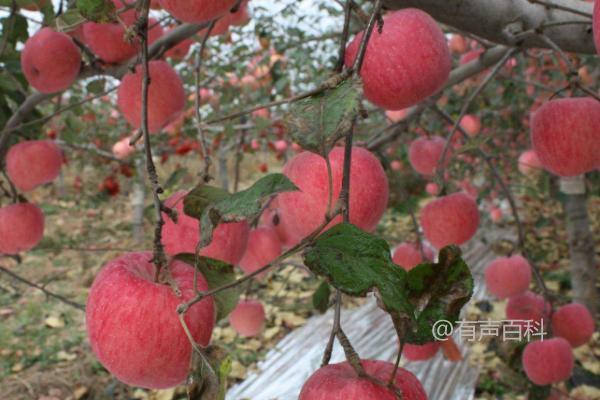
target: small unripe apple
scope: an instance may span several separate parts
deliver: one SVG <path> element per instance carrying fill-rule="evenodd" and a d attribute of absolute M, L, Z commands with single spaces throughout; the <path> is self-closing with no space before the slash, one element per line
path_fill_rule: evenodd
<path fill-rule="evenodd" d="M 485 269 L 485 280 L 488 291 L 497 297 L 502 299 L 515 296 L 523 293 L 528 290 L 531 280 L 532 273 L 530 264 L 525 258 L 519 255 L 507 257 L 498 257 L 488 264 Z"/>
<path fill-rule="evenodd" d="M 19 203 L 5 206 L 0 208 L 0 254 L 16 255 L 21 252 L 30 250 L 37 245 L 43 236 L 44 230 L 44 216 L 40 208 L 33 204 L 29 203 Z"/>
<path fill-rule="evenodd" d="M 69 88 L 78 75 L 81 65 L 81 56 L 80 51 L 69 36 L 46 27 L 42 29 L 28 39 L 21 53 L 21 68 L 29 84 L 41 93 L 48 93 L 59 92 Z"/>
<path fill-rule="evenodd" d="M 436 93 L 448 79 L 451 67 L 451 59 L 444 34 L 434 19 L 424 12 L 413 8 L 407 8 L 389 14 L 385 17 L 382 33 L 375 28 L 368 43 L 360 74 L 363 82 L 365 97 L 374 104 L 387 110 L 399 110 L 411 106 Z M 361 31 L 353 40 L 347 48 L 345 59 L 346 66 L 351 67 L 356 59 L 363 34 Z"/>
<path fill-rule="evenodd" d="M 467 40 L 461 35 L 457 34 L 453 34 L 450 39 L 449 42 L 449 47 L 451 52 L 457 54 L 462 54 L 468 51 L 468 47 Z"/>
<path fill-rule="evenodd" d="M 172 387 L 182 383 L 186 379 L 190 365 L 192 346 L 180 322 L 177 307 L 195 297 L 194 282 L 195 271 L 192 266 L 177 260 L 172 261 L 168 267 L 170 278 L 181 294 L 176 294 L 171 284 L 154 282 L 156 268 L 152 261 L 152 252 L 134 252 L 125 254 L 107 263 L 98 273 L 90 290 L 86 308 L 86 326 L 92 350 L 102 365 L 121 381 L 129 385 L 155 389 Z M 195 342 L 202 346 L 208 346 L 215 322 L 215 308 L 213 298 L 208 297 L 193 305 L 185 314 L 184 320 Z M 197 285 L 199 290 L 208 290 L 207 282 L 201 273 L 197 272 Z"/>
<path fill-rule="evenodd" d="M 253 337 L 259 335 L 263 328 L 266 316 L 264 308 L 261 302 L 256 300 L 248 300 L 244 301 L 240 301 L 229 316 L 229 321 L 231 325 L 238 334 L 243 337 Z"/>
<path fill-rule="evenodd" d="M 600 113 L 600 101 L 590 98 L 568 98 L 551 100 L 535 111 L 531 119 L 531 139 L 533 147 L 541 163 L 546 169 L 555 174 L 564 177 L 575 176 L 591 171 L 600 166 Z"/>
<path fill-rule="evenodd" d="M 376 384 L 365 378 L 359 377 L 348 362 L 329 364 L 318 369 L 304 384 L 298 400 L 397 400 L 395 393 L 386 386 Z M 422 385 L 414 374 L 403 368 L 398 368 L 394 383 L 395 387 L 401 390 L 403 400 L 427 400 L 427 395 Z M 385 383 L 389 381 L 395 366 L 391 363 L 377 360 L 360 360 L 363 368 L 367 374 Z"/>
<path fill-rule="evenodd" d="M 428 194 L 432 196 L 437 196 L 439 193 L 439 187 L 436 183 L 432 182 L 427 183 L 427 184 L 425 189 Z"/>
<path fill-rule="evenodd" d="M 464 193 L 455 193 L 450 195 L 439 198 L 429 203 L 422 209 L 420 218 L 425 238 L 434 246 L 439 249 L 450 244 L 461 245 L 471 239 L 478 229 L 479 221 L 479 214 L 477 205 L 473 198 Z"/>
<path fill-rule="evenodd" d="M 502 220 L 503 214 L 503 213 L 501 209 L 497 207 L 493 207 L 490 211 L 490 219 L 491 219 L 493 223 L 498 223 Z"/>
<path fill-rule="evenodd" d="M 562 337 L 568 341 L 573 348 L 578 347 L 588 342 L 594 334 L 595 328 L 595 321 L 588 309 L 584 305 L 576 303 L 572 303 L 561 307 L 552 314 L 552 330 L 554 335 Z"/>
<path fill-rule="evenodd" d="M 62 166 L 63 158 L 61 150 L 53 141 L 47 140 L 32 140 L 18 143 L 11 147 L 7 153 L 6 158 L 6 172 L 16 188 L 23 192 L 28 192 L 39 186 L 53 181 L 59 174 Z"/>
<path fill-rule="evenodd" d="M 569 342 L 562 338 L 550 338 L 552 339 L 538 340 L 527 344 L 523 352 L 522 359 L 523 367 L 528 378 L 537 385 L 542 386 L 560 382 L 569 378 L 572 374 L 574 366 L 574 357 Z"/>
<path fill-rule="evenodd" d="M 149 74 L 151 81 L 148 90 L 148 128 L 150 132 L 156 132 L 178 118 L 184 110 L 186 99 L 182 81 L 175 71 L 164 61 L 150 61 L 149 66 Z M 117 104 L 125 119 L 135 128 L 140 128 L 141 124 L 142 98 L 142 85 L 143 73 L 142 68 L 138 65 L 134 73 L 129 73 L 124 76 L 119 87 Z"/>

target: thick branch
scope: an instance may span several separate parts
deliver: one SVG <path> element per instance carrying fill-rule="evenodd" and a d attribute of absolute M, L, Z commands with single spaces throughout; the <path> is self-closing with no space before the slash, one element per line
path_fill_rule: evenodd
<path fill-rule="evenodd" d="M 534 30 L 551 23 L 552 25 L 544 28 L 544 33 L 564 51 L 578 53 L 595 54 L 595 50 L 590 27 L 593 4 L 577 0 L 549 0 L 545 3 L 552 3 L 557 7 L 550 7 L 527 0 L 513 0 L 509 1 L 491 0 L 384 0 L 385 6 L 394 9 L 410 7 L 418 8 L 430 14 L 438 21 L 453 27 L 476 35 L 497 43 L 511 46 L 516 44 L 512 41 L 513 33 L 522 31 Z M 525 48 L 549 48 L 548 44 L 538 36 L 532 35 L 523 40 L 520 45 Z M 580 22 L 590 22 L 584 25 Z"/>

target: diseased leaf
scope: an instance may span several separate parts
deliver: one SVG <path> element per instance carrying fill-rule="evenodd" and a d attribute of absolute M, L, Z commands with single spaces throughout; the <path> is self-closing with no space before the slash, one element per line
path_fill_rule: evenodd
<path fill-rule="evenodd" d="M 398 335 L 407 343 L 423 344 L 433 340 L 432 327 L 439 320 L 447 320 L 455 324 L 462 306 L 471 298 L 473 288 L 473 279 L 467 266 L 461 258 L 460 248 L 453 246 L 449 246 L 441 250 L 439 263 L 422 264 L 407 272 L 393 263 L 388 245 L 384 240 L 362 230 L 351 224 L 343 223 L 333 227 L 317 238 L 304 254 L 304 263 L 314 273 L 325 278 L 333 286 L 350 296 L 364 296 L 371 291 L 375 292 L 380 307 L 390 314 Z"/>
<path fill-rule="evenodd" d="M 193 266 L 195 265 L 205 278 L 210 289 L 214 289 L 233 282 L 236 279 L 234 271 L 234 267 L 230 264 L 211 258 L 199 256 L 196 263 L 196 258 L 193 254 L 183 253 L 177 255 L 175 258 Z M 212 296 L 215 302 L 217 313 L 217 321 L 221 320 L 231 313 L 237 304 L 241 291 L 240 286 L 238 286 L 222 291 Z"/>
<path fill-rule="evenodd" d="M 199 351 L 193 351 L 191 359 L 191 366 L 187 381 L 187 395 L 189 400 L 224 400 L 225 397 L 226 379 L 230 371 L 231 361 L 227 351 L 224 348 L 213 345 L 211 345 L 206 348 Z"/>
<path fill-rule="evenodd" d="M 200 184 L 185 196 L 184 200 L 184 213 L 189 216 L 200 220 L 206 207 L 211 204 L 227 198 L 230 194 L 225 190 L 221 188 L 202 184 Z"/>
<path fill-rule="evenodd" d="M 305 149 L 326 156 L 334 143 L 350 129 L 353 118 L 357 115 L 360 97 L 360 85 L 357 79 L 346 79 L 335 88 L 326 90 L 321 93 L 299 101 L 292 104 L 286 119 L 293 140 L 300 144 Z"/>
<path fill-rule="evenodd" d="M 329 284 L 326 282 L 322 282 L 313 294 L 312 299 L 313 307 L 321 313 L 325 313 L 329 306 L 329 301 L 331 292 Z"/>
<path fill-rule="evenodd" d="M 422 344 L 433 340 L 432 327 L 438 320 L 447 320 L 453 324 L 458 320 L 460 311 L 472 296 L 474 285 L 473 279 L 469 269 L 461 256 L 461 249 L 457 246 L 451 245 L 440 250 L 438 263 L 424 263 L 417 266 L 408 272 L 407 286 L 409 299 L 414 306 L 417 319 L 416 329 L 408 329 L 406 340 L 410 343 Z"/>
<path fill-rule="evenodd" d="M 406 289 L 407 273 L 392 262 L 389 245 L 382 239 L 361 230 L 352 224 L 343 223 L 334 226 L 316 239 L 314 243 L 304 254 L 304 263 L 312 272 L 325 278 L 330 284 L 348 295 L 357 296 L 364 296 L 371 291 L 375 291 L 379 294 L 383 308 L 387 311 L 402 315 L 404 319 L 414 321 L 414 309 L 406 295 Z"/>
<path fill-rule="evenodd" d="M 201 241 L 200 246 L 205 247 L 211 242 L 212 238 L 213 230 L 221 223 L 237 222 L 255 218 L 261 213 L 264 201 L 274 195 L 283 192 L 295 191 L 299 189 L 283 174 L 270 174 L 256 181 L 250 188 L 233 194 L 204 208 L 200 224 L 201 228 Z"/>

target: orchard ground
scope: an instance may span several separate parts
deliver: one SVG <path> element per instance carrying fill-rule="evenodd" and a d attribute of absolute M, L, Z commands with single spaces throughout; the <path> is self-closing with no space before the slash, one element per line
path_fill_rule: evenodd
<path fill-rule="evenodd" d="M 87 344 L 83 313 L 60 302 L 49 299 L 41 292 L 7 278 L 0 286 L 0 386 L 6 399 L 126 399 L 185 399 L 184 387 L 177 390 L 149 391 L 128 387 L 112 378 L 94 358 Z M 74 180 L 81 172 L 76 165 L 63 167 L 63 185 L 56 182 L 33 193 L 32 200 L 39 203 L 47 218 L 47 229 L 44 239 L 33 251 L 25 253 L 18 272 L 53 291 L 83 304 L 92 281 L 100 266 L 127 250 L 146 249 L 151 245 L 151 223 L 145 218 L 145 243 L 137 243 L 132 239 L 130 185 L 122 185 L 122 192 L 113 197 L 98 192 L 98 184 L 104 177 L 94 168 L 86 169 L 81 177 L 84 183 L 80 193 L 74 187 Z M 232 353 L 234 360 L 230 384 L 240 381 L 273 346 L 291 330 L 302 325 L 314 312 L 311 297 L 320 281 L 301 268 L 301 259 L 293 259 L 285 263 L 280 272 L 253 286 L 254 290 L 261 288 L 268 318 L 261 336 L 254 338 L 240 338 L 224 320 L 212 336 Z M 527 230 L 536 234 L 527 236 L 527 245 L 544 274 L 548 287 L 566 297 L 569 293 L 568 252 L 562 205 L 547 190 L 548 175 L 536 179 L 522 178 L 519 183 L 521 210 Z M 498 380 L 498 370 L 506 377 L 511 376 L 507 365 L 498 357 L 510 344 L 493 341 L 473 344 L 473 362 L 485 366 L 477 387 L 477 399 L 491 399 L 501 395 L 505 399 L 519 398 L 520 392 L 514 381 Z M 573 399 L 593 399 L 598 397 L 598 377 L 600 373 L 600 335 L 596 332 L 591 342 L 574 350 L 578 366 L 574 381 L 579 384 L 571 389 Z M 377 231 L 391 244 L 414 239 L 408 215 L 398 210 L 389 209 Z M 258 165 L 266 163 L 271 173 L 281 169 L 281 163 L 268 154 L 246 155 L 242 164 L 241 189 L 262 176 Z M 505 301 L 472 305 L 467 309 L 470 320 L 503 319 Z M 203 166 L 195 157 L 173 158 L 160 168 L 161 180 L 165 181 L 179 166 L 191 171 L 198 171 Z M 594 233 L 600 231 L 600 196 L 589 196 L 588 208 Z M 499 254 L 506 254 L 506 242 L 489 244 Z M 360 304 L 364 300 L 347 297 L 343 303 L 349 307 Z M 495 229 L 495 225 L 484 215 L 482 229 Z M 187 172 L 180 180 L 194 179 L 193 172 Z M 422 197 L 418 203 L 422 205 L 433 198 Z M 403 177 L 407 172 L 390 172 Z"/>

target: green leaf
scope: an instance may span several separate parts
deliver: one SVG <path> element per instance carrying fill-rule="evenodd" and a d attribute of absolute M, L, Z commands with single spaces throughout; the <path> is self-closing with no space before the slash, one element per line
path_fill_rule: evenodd
<path fill-rule="evenodd" d="M 110 0 L 77 0 L 76 3 L 80 14 L 89 21 L 100 23 L 116 22 L 116 9 L 114 3 Z"/>
<path fill-rule="evenodd" d="M 406 271 L 394 264 L 391 258 L 390 249 L 386 241 L 362 230 L 351 224 L 343 223 L 334 226 L 317 238 L 304 254 L 304 264 L 314 273 L 323 277 L 332 285 L 346 294 L 353 296 L 365 296 L 368 292 L 377 291 L 384 309 L 389 312 L 393 312 L 409 320 L 414 321 L 414 309 L 406 295 L 407 290 L 406 286 L 407 276 Z"/>
<path fill-rule="evenodd" d="M 297 142 L 305 149 L 315 152 L 324 156 L 327 155 L 334 143 L 350 129 L 352 122 L 358 111 L 360 96 L 360 85 L 357 79 L 346 79 L 336 87 L 292 104 L 286 119 L 293 140 Z"/>
<path fill-rule="evenodd" d="M 20 14 L 16 13 L 12 17 L 2 18 L 2 41 L 6 40 L 7 44 L 9 44 L 14 48 L 16 43 L 19 41 L 24 42 L 28 39 L 28 24 L 27 19 Z"/>
<path fill-rule="evenodd" d="M 236 279 L 233 265 L 217 260 L 206 257 L 198 256 L 196 265 L 196 258 L 193 254 L 183 253 L 177 255 L 175 258 L 184 262 L 192 266 L 196 266 L 206 280 L 210 290 L 215 289 L 227 284 L 234 282 Z M 227 316 L 236 307 L 241 292 L 240 288 L 238 286 L 224 290 L 212 296 L 215 302 L 217 312 L 217 316 L 216 320 L 219 321 Z"/>
<path fill-rule="evenodd" d="M 184 197 L 184 213 L 189 216 L 200 220 L 205 209 L 211 204 L 227 198 L 230 194 L 224 189 L 203 184 L 199 184 L 190 192 Z"/>
<path fill-rule="evenodd" d="M 437 321 L 446 320 L 454 324 L 459 318 L 459 312 L 472 296 L 474 285 L 473 278 L 467 265 L 462 258 L 460 247 L 451 245 L 440 250 L 438 263 L 425 263 L 417 266 L 408 272 L 407 286 L 409 299 L 414 306 L 417 319 L 415 328 L 408 330 L 405 339 L 410 343 L 422 344 L 433 340 L 432 327 Z"/>
<path fill-rule="evenodd" d="M 106 79 L 102 78 L 101 79 L 97 79 L 90 82 L 86 85 L 86 87 L 87 91 L 93 94 L 99 94 L 105 91 L 105 89 Z"/>
<path fill-rule="evenodd" d="M 176 168 L 167 179 L 163 185 L 164 190 L 165 189 L 170 189 L 180 182 L 183 177 L 188 173 L 188 169 L 186 168 Z M 184 205 L 185 203 L 185 198 L 184 200 Z"/>
<path fill-rule="evenodd" d="M 213 231 L 220 223 L 238 222 L 255 218 L 261 213 L 263 204 L 265 200 L 274 195 L 283 192 L 295 191 L 299 189 L 283 174 L 278 173 L 276 174 L 270 174 L 260 179 L 247 189 L 233 194 L 204 208 L 200 224 L 201 228 L 201 241 L 200 246 L 205 247 L 211 242 Z"/>
<path fill-rule="evenodd" d="M 329 306 L 329 301 L 331 292 L 329 284 L 326 282 L 322 282 L 319 286 L 314 293 L 312 297 L 312 302 L 315 309 L 321 313 L 325 313 Z"/>
<path fill-rule="evenodd" d="M 56 23 L 56 29 L 61 32 L 69 32 L 75 30 L 79 26 L 87 21 L 76 8 L 72 8 L 67 10 L 56 18 L 55 25 Z"/>

